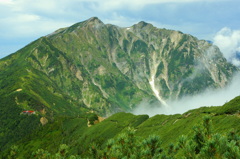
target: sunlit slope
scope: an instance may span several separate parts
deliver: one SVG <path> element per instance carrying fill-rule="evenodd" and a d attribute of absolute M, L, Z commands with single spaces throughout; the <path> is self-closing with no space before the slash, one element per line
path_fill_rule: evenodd
<path fill-rule="evenodd" d="M 66 28 L 60 29 L 53 33 L 38 39 L 17 52 L 5 58 L 0 60 L 0 85 L 2 94 L 6 97 L 13 92 L 17 93 L 15 99 L 18 99 L 17 94 L 23 94 L 29 96 L 17 105 L 23 109 L 33 109 L 40 112 L 44 107 L 47 113 L 53 112 L 53 114 L 70 113 L 77 114 L 82 111 L 86 111 L 91 110 L 103 116 L 107 116 L 120 111 L 130 111 L 139 104 L 142 100 L 157 101 L 161 104 L 166 106 L 165 99 L 176 99 L 188 94 L 196 94 L 208 88 L 215 88 L 224 87 L 230 80 L 237 68 L 227 62 L 217 47 L 210 44 L 206 41 L 200 40 L 190 35 L 184 34 L 178 31 L 157 28 L 148 23 L 140 22 L 128 28 L 123 28 L 116 26 L 102 23 L 98 18 L 94 17 Z M 26 102 L 27 98 L 39 104 L 33 104 Z"/>
<path fill-rule="evenodd" d="M 75 118 L 71 118 L 65 117 L 56 119 L 53 123 L 45 126 L 29 137 L 24 139 L 18 143 L 20 151 L 20 156 L 27 156 L 31 152 L 35 151 L 40 148 L 42 148 L 51 152 L 56 152 L 60 144 L 67 144 L 70 148 L 70 154 L 79 154 L 83 155 L 87 153 L 90 144 L 94 142 L 100 147 L 105 145 L 108 139 L 113 138 L 125 131 L 130 127 L 134 128 L 137 136 L 141 138 L 145 138 L 154 134 L 160 136 L 164 148 L 165 147 L 172 143 L 176 143 L 180 135 L 191 135 L 193 126 L 199 125 L 201 123 L 204 116 L 210 116 L 212 120 L 212 131 L 215 133 L 227 134 L 230 130 L 235 130 L 239 135 L 240 131 L 240 124 L 239 126 L 240 119 L 239 115 L 240 105 L 240 95 L 234 99 L 220 107 L 204 107 L 197 109 L 191 110 L 183 114 L 169 115 L 157 115 L 150 118 L 146 115 L 142 115 L 136 116 L 129 113 L 119 113 L 115 114 L 101 122 L 90 127 L 87 126 L 87 120 L 81 117 Z"/>
<path fill-rule="evenodd" d="M 208 88 L 217 88 L 227 86 L 237 68 L 227 62 L 217 47 L 204 41 L 178 31 L 157 28 L 148 23 L 140 22 L 130 27 L 125 28 L 103 23 L 98 18 L 94 17 L 66 28 L 60 29 L 53 33 L 40 38 L 13 54 L 0 60 L 0 147 L 5 146 L 31 134 L 33 130 L 39 127 L 43 124 L 40 120 L 50 123 L 60 116 L 69 116 L 73 117 L 85 115 L 86 113 L 93 112 L 101 116 L 109 116 L 117 112 L 131 112 L 140 102 L 145 101 L 152 102 L 164 105 L 165 100 L 177 99 L 189 94 L 196 94 Z M 24 117 L 20 114 L 25 110 L 35 111 L 36 115 Z"/>

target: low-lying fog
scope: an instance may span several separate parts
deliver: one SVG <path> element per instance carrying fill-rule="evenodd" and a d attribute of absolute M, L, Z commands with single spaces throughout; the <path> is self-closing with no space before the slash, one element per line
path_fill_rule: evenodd
<path fill-rule="evenodd" d="M 183 113 L 189 110 L 197 108 L 204 106 L 220 106 L 234 98 L 240 95 L 240 73 L 237 73 L 230 82 L 225 88 L 210 90 L 206 90 L 199 94 L 192 96 L 185 96 L 179 100 L 171 101 L 166 101 L 168 106 L 159 106 L 159 103 L 149 103 L 149 101 L 144 101 L 139 104 L 132 113 L 137 115 L 140 114 L 148 114 L 149 116 L 153 116 L 157 114 L 172 114 Z M 217 45 L 220 49 L 227 60 L 231 63 L 238 67 L 240 66 L 240 60 L 237 55 L 240 51 L 240 30 L 232 30 L 228 28 L 223 28 L 214 36 L 213 40 L 213 44 Z"/>
<path fill-rule="evenodd" d="M 132 113 L 137 115 L 142 114 L 148 114 L 149 116 L 153 116 L 157 114 L 181 114 L 191 109 L 200 108 L 198 107 L 207 106 L 220 106 L 229 101 L 235 97 L 240 95 L 240 83 L 239 85 L 240 78 L 240 74 L 236 74 L 238 75 L 235 75 L 232 81 L 227 87 L 219 89 L 211 90 L 207 90 L 199 94 L 192 96 L 186 96 L 179 100 L 171 101 L 167 101 L 168 107 L 163 106 L 159 106 L 159 103 L 151 103 L 151 105 L 148 101 L 144 101 L 137 106 L 137 107 Z"/>

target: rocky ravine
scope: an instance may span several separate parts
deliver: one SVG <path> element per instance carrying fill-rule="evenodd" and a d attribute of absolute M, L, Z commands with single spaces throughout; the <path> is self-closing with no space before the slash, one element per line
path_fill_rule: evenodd
<path fill-rule="evenodd" d="M 144 22 L 140 22 L 130 27 L 125 28 L 103 23 L 98 18 L 94 17 L 88 20 L 75 24 L 71 27 L 60 29 L 53 33 L 39 39 L 24 48 L 7 60 L 2 60 L 0 64 L 7 63 L 6 66 L 12 66 L 11 58 L 22 57 L 19 63 L 23 63 L 27 68 L 31 78 L 35 78 L 34 72 L 38 74 L 39 85 L 41 88 L 41 80 L 40 76 L 44 76 L 45 80 L 52 83 L 43 85 L 48 91 L 50 96 L 55 96 L 66 99 L 67 103 L 67 108 L 74 108 L 74 111 L 78 110 L 78 107 L 93 110 L 103 115 L 109 115 L 115 112 L 122 111 L 129 111 L 142 101 L 148 99 L 152 101 L 157 100 L 164 106 L 167 106 L 166 99 L 176 99 L 188 94 L 195 94 L 207 88 L 213 88 L 224 87 L 237 69 L 226 61 L 217 47 L 210 44 L 206 41 L 200 40 L 190 35 L 184 34 L 178 31 L 157 28 L 150 24 Z M 58 103 L 53 106 L 53 102 L 49 99 L 41 98 L 41 102 L 48 106 L 50 110 L 52 105 L 55 111 L 59 108 Z M 35 93 L 33 98 L 40 99 L 40 94 Z M 27 86 L 30 82 L 26 82 L 23 86 L 29 89 Z M 68 111 L 65 107 L 64 111 Z"/>
<path fill-rule="evenodd" d="M 60 34 L 56 34 L 48 37 L 53 40 L 55 45 L 61 48 L 56 39 L 63 36 L 62 34 L 66 34 L 69 36 L 76 36 L 79 40 L 76 44 L 71 46 L 75 51 L 81 54 L 83 48 L 78 46 L 87 40 L 87 43 L 96 48 L 106 56 L 104 59 L 115 65 L 120 72 L 134 82 L 139 89 L 154 95 L 165 106 L 164 99 L 175 99 L 187 94 L 197 93 L 202 90 L 209 87 L 223 87 L 227 84 L 228 80 L 232 75 L 236 68 L 227 62 L 217 47 L 210 44 L 207 41 L 199 40 L 192 36 L 181 33 L 182 32 L 156 28 L 149 23 L 141 22 L 128 28 L 123 28 L 112 25 L 106 25 L 96 18 L 92 18 L 82 23 L 78 24 L 78 28 L 70 31 L 68 28 Z M 91 72 L 93 78 L 100 74 L 99 69 L 108 70 L 101 63 L 97 69 Z M 87 67 L 86 61 L 93 59 L 90 54 L 86 57 L 81 56 L 82 63 Z M 108 94 L 106 89 L 103 94 Z M 69 39 L 64 38 L 67 42 Z M 109 72 L 105 72 L 105 74 L 109 74 Z"/>

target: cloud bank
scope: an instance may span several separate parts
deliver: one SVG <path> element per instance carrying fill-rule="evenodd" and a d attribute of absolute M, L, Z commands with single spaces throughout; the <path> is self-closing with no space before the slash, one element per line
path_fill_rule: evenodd
<path fill-rule="evenodd" d="M 240 30 L 232 30 L 229 28 L 225 27 L 218 32 L 214 38 L 214 44 L 218 46 L 227 60 L 233 64 L 239 67 L 240 67 L 240 59 L 238 53 L 239 55 L 240 49 Z"/>
<path fill-rule="evenodd" d="M 153 116 L 157 114 L 181 114 L 189 110 L 197 108 L 204 106 L 221 106 L 235 97 L 240 95 L 240 87 L 239 83 L 240 79 L 240 74 L 236 74 L 233 79 L 231 83 L 227 87 L 216 90 L 217 89 L 211 90 L 207 90 L 199 94 L 192 96 L 186 96 L 179 100 L 171 101 L 167 101 L 167 102 L 169 106 L 168 108 L 159 106 L 159 103 L 151 103 L 148 101 L 144 101 L 137 106 L 135 110 L 134 109 L 132 113 L 137 115 L 142 114 L 148 114 L 149 116 Z"/>
<path fill-rule="evenodd" d="M 181 114 L 191 109 L 198 108 L 204 106 L 221 106 L 235 97 L 240 95 L 240 83 L 239 85 L 240 77 L 240 73 L 237 73 L 233 78 L 229 85 L 223 88 L 207 90 L 199 94 L 192 96 L 185 96 L 178 100 L 171 101 L 167 101 L 168 107 L 161 107 L 158 102 L 152 103 L 148 101 L 142 101 L 133 112 L 135 114 L 148 114 L 149 116 L 153 116 L 157 114 Z M 234 65 L 240 67 L 240 30 L 232 30 L 226 27 L 222 28 L 214 37 L 214 44 L 218 46 L 226 59 Z M 201 67 L 201 63 L 196 63 L 196 71 L 194 74 L 185 80 L 190 80 L 194 78 L 195 74 L 205 70 Z M 210 47 L 206 55 L 209 56 L 214 56 L 212 53 L 214 47 Z M 212 58 L 207 58 L 210 59 Z"/>

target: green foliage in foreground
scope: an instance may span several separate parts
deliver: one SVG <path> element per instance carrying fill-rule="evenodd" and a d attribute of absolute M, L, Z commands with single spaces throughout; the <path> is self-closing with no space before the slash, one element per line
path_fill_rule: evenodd
<path fill-rule="evenodd" d="M 225 134 L 213 133 L 212 128 L 211 120 L 209 116 L 203 118 L 203 123 L 194 127 L 192 135 L 186 136 L 182 135 L 175 144 L 170 144 L 168 148 L 164 148 L 162 145 L 162 142 L 159 136 L 152 135 L 142 140 L 135 136 L 135 129 L 129 129 L 124 133 L 120 134 L 116 139 L 112 139 L 108 140 L 107 145 L 102 149 L 93 144 L 90 148 L 90 158 L 128 158 L 135 159 L 142 158 L 146 159 L 159 158 L 167 159 L 174 158 L 228 158 L 236 159 L 234 158 L 240 158 L 240 148 L 239 150 L 240 142 L 240 136 L 237 135 L 234 130 L 230 131 L 227 135 Z"/>
<path fill-rule="evenodd" d="M 135 152 L 143 158 L 148 153 L 143 151 L 147 151 L 149 143 L 154 142 L 158 150 L 151 152 L 152 157 L 157 153 L 160 157 L 179 158 L 183 156 L 190 158 L 200 158 L 208 153 L 223 159 L 228 154 L 237 156 L 239 151 L 240 118 L 239 114 L 240 106 L 240 96 L 219 107 L 204 107 L 188 111 L 184 114 L 168 115 L 157 115 L 150 118 L 146 115 L 135 115 L 128 113 L 121 112 L 113 115 L 101 122 L 90 127 L 87 126 L 88 121 L 97 119 L 95 114 L 87 114 L 87 116 L 69 117 L 67 116 L 54 118 L 54 120 L 43 126 L 35 132 L 19 141 L 10 149 L 6 149 L 0 154 L 0 158 L 7 158 L 11 153 L 18 158 L 33 158 L 33 151 L 37 154 L 43 154 L 56 157 L 55 154 L 59 152 L 59 147 L 64 144 L 68 145 L 67 152 L 65 159 L 71 156 L 79 156 L 87 158 L 93 158 L 94 154 L 98 157 L 106 156 L 110 158 L 113 155 L 120 155 L 123 151 L 127 154 L 134 154 Z M 218 147 L 213 147 L 216 142 Z M 115 156 L 117 159 L 122 157 Z M 202 123 L 203 117 L 205 121 Z M 116 154 L 117 150 L 120 154 Z M 203 124 L 198 125 L 199 122 Z"/>
<path fill-rule="evenodd" d="M 86 158 L 97 159 L 140 159 L 138 158 L 147 159 L 155 159 L 159 158 L 164 159 L 191 158 L 195 159 L 196 158 L 208 158 L 215 159 L 224 158 L 233 159 L 240 158 L 240 135 L 239 137 L 233 129 L 227 134 L 212 133 L 212 121 L 210 116 L 204 116 L 202 124 L 193 127 L 193 131 L 192 135 L 186 136 L 183 135 L 179 137 L 177 143 L 171 144 L 166 148 L 162 147 L 162 142 L 159 136 L 155 135 L 151 135 L 144 139 L 137 137 L 134 129 L 129 127 L 126 131 L 120 134 L 115 138 L 108 140 L 106 144 L 102 149 L 100 145 L 93 143 L 89 146 L 88 154 L 84 156 L 74 155 L 69 155 L 68 153 L 70 148 L 65 144 L 61 144 L 57 153 L 56 154 L 52 154 L 47 151 L 43 149 L 39 149 L 35 152 L 32 153 L 32 158 L 41 159 L 68 159 Z M 16 146 L 13 146 L 7 158 L 15 158 L 18 152 Z"/>

